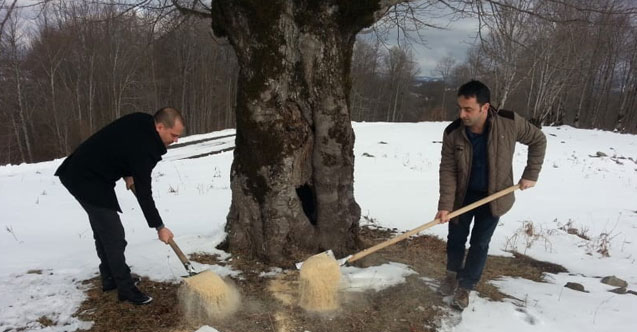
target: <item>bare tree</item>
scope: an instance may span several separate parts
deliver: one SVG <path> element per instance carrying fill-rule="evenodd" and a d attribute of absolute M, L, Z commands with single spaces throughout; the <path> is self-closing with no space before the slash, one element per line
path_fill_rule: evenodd
<path fill-rule="evenodd" d="M 411 52 L 407 52 L 397 47 L 393 47 L 384 58 L 385 74 L 389 94 L 386 105 L 385 121 L 392 122 L 399 121 L 406 110 L 405 109 L 409 99 L 409 89 L 417 73 L 417 69 L 413 60 L 413 56 Z"/>
<path fill-rule="evenodd" d="M 627 131 L 634 132 L 636 126 L 635 121 L 630 121 L 629 115 L 635 118 L 635 107 L 637 107 L 637 39 L 633 38 L 637 33 L 637 27 L 628 28 L 624 37 L 625 39 L 623 45 L 625 45 L 624 51 L 619 64 L 619 68 L 618 72 L 620 76 L 619 82 L 620 82 L 619 90 L 622 94 L 616 119 L 615 130 L 620 131 Z"/>
<path fill-rule="evenodd" d="M 627 119 L 622 113 L 622 100 L 631 100 L 621 87 L 631 85 L 630 60 L 632 54 L 627 52 L 629 43 L 625 36 L 630 36 L 631 21 L 634 26 L 635 4 L 625 0 L 585 1 L 565 0 L 545 1 L 527 0 L 477 1 L 472 8 L 479 13 L 482 30 L 479 47 L 472 50 L 474 61 L 458 67 L 456 76 L 480 78 L 488 82 L 494 92 L 494 103 L 500 107 L 507 106 L 527 114 L 535 124 L 560 124 L 566 122 L 579 126 L 611 129 L 616 128 L 615 118 Z M 468 73 L 470 68 L 475 68 L 474 74 Z"/>
<path fill-rule="evenodd" d="M 20 55 L 23 51 L 23 36 L 20 32 L 19 19 L 14 15 L 4 22 L 6 30 L 4 43 L 0 44 L 6 51 L 7 73 L 14 89 L 11 97 L 13 107 L 6 107 L 5 111 L 9 113 L 10 118 L 14 128 L 15 136 L 20 154 L 25 161 L 29 162 L 33 160 L 32 141 L 31 132 L 27 126 L 30 121 L 30 117 L 26 109 L 24 87 L 24 80 L 22 68 L 22 63 Z"/>
<path fill-rule="evenodd" d="M 434 70 L 434 73 L 441 77 L 442 81 L 442 98 L 440 106 L 441 110 L 439 111 L 443 114 L 447 114 L 446 107 L 446 94 L 449 89 L 448 86 L 451 77 L 452 71 L 456 63 L 456 59 L 450 56 L 446 56 L 439 61 Z"/>
<path fill-rule="evenodd" d="M 7 23 L 12 16 L 12 14 L 15 8 L 16 8 L 17 0 L 0 0 L 0 40 L 1 40 Z"/>
<path fill-rule="evenodd" d="M 506 102 L 511 92 L 515 90 L 525 77 L 525 72 L 520 72 L 519 65 L 524 56 L 520 53 L 529 53 L 527 46 L 536 32 L 529 21 L 535 18 L 527 15 L 522 11 L 534 11 L 533 7 L 538 5 L 537 1 L 531 0 L 506 0 L 502 2 L 510 6 L 500 6 L 493 3 L 489 4 L 489 16 L 484 17 L 482 21 L 489 32 L 487 36 L 481 36 L 481 50 L 492 61 L 492 65 L 495 84 L 494 89 L 494 104 L 501 108 L 506 107 Z"/>
<path fill-rule="evenodd" d="M 350 106 L 353 120 L 361 121 L 364 120 L 373 120 L 373 114 L 377 97 L 376 90 L 380 84 L 380 62 L 381 60 L 380 47 L 378 42 L 373 45 L 368 43 L 361 39 L 356 42 L 353 54 L 351 73 L 352 85 L 350 100 Z"/>

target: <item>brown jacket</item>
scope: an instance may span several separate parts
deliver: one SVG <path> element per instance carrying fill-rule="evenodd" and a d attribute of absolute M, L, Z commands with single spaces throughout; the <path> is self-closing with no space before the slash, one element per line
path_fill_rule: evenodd
<path fill-rule="evenodd" d="M 528 145 L 528 157 L 526 167 L 522 175 L 523 179 L 537 181 L 544 158 L 546 146 L 546 138 L 540 130 L 518 114 L 504 110 L 497 111 L 491 108 L 488 117 L 487 155 L 488 161 L 488 194 L 492 194 L 513 185 L 512 163 L 516 142 Z M 443 143 L 440 167 L 440 195 L 438 210 L 452 211 L 461 207 L 467 190 L 471 171 L 472 155 L 472 146 L 466 134 L 465 127 L 461 120 L 457 119 L 446 128 L 443 137 Z M 515 199 L 512 193 L 489 203 L 491 211 L 494 216 L 501 216 L 510 210 Z"/>

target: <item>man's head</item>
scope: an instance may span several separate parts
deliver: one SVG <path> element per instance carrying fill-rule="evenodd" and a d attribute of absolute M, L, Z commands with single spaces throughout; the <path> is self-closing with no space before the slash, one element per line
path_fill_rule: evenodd
<path fill-rule="evenodd" d="M 183 118 L 178 110 L 173 108 L 165 107 L 156 112 L 154 116 L 155 126 L 158 133 L 165 146 L 175 143 L 182 134 L 184 129 Z"/>
<path fill-rule="evenodd" d="M 488 111 L 490 107 L 490 92 L 487 86 L 481 82 L 476 80 L 471 80 L 460 87 L 458 91 L 458 100 L 459 116 L 463 122 L 467 127 L 481 128 L 487 119 Z"/>

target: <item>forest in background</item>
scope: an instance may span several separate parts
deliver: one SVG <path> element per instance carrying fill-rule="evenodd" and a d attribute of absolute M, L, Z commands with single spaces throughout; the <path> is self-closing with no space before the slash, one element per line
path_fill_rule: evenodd
<path fill-rule="evenodd" d="M 234 127 L 234 106 L 237 90 L 238 63 L 231 48 L 225 41 L 213 38 L 209 20 L 190 17 L 159 21 L 153 14 L 123 6 L 82 1 L 48 3 L 35 19 L 26 19 L 13 0 L 0 0 L 0 164 L 43 161 L 68 155 L 83 139 L 118 117 L 133 112 L 151 112 L 168 105 L 182 110 L 186 119 L 187 135 Z M 456 115 L 456 89 L 469 79 L 480 79 L 491 87 L 493 106 L 514 110 L 540 126 L 566 124 L 581 128 L 596 128 L 637 134 L 637 26 L 634 12 L 619 13 L 626 0 L 604 1 L 593 10 L 581 11 L 575 5 L 584 0 L 545 1 L 515 0 L 515 7 L 495 6 L 481 8 L 480 32 L 463 62 L 448 56 L 439 62 L 434 73 L 420 73 L 409 45 L 391 47 L 374 38 L 362 37 L 356 42 L 351 68 L 350 113 L 353 121 L 432 121 L 453 120 Z"/>

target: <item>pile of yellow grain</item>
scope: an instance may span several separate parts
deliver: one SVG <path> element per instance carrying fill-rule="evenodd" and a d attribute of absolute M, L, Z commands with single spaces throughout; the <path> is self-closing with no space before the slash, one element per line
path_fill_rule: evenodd
<path fill-rule="evenodd" d="M 340 267 L 337 261 L 332 257 L 326 254 L 320 254 L 311 257 L 304 262 L 300 272 L 299 287 L 300 298 L 299 303 L 301 307 L 309 311 L 320 312 L 331 311 L 339 308 L 338 289 L 341 276 Z"/>
<path fill-rule="evenodd" d="M 208 323 L 217 319 L 221 319 L 235 312 L 239 305 L 240 301 L 239 292 L 212 271 L 206 271 L 187 278 L 178 290 L 178 295 L 179 303 L 186 319 L 191 322 Z"/>

